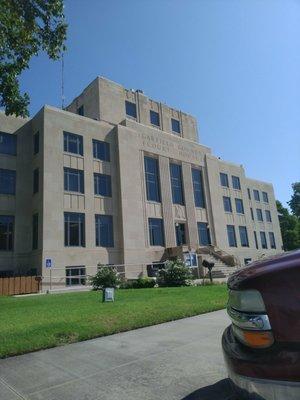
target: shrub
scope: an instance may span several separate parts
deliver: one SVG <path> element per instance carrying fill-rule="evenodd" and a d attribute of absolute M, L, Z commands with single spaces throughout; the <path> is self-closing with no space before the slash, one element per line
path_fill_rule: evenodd
<path fill-rule="evenodd" d="M 158 277 L 158 281 L 159 285 L 166 286 L 184 286 L 188 285 L 193 278 L 190 270 L 179 258 L 175 261 L 167 261 L 163 269 L 159 270 Z"/>
<path fill-rule="evenodd" d="M 99 290 L 105 288 L 111 287 L 115 287 L 120 283 L 120 279 L 117 272 L 115 268 L 111 266 L 99 266 L 99 270 L 96 275 L 90 278 L 90 281 L 93 287 L 93 290 Z"/>
<path fill-rule="evenodd" d="M 122 283 L 121 282 L 120 288 L 125 289 L 129 289 L 134 288 L 132 289 L 145 288 L 152 288 L 155 286 L 156 282 L 157 281 L 148 277 L 143 277 L 136 280 L 127 281 Z"/>

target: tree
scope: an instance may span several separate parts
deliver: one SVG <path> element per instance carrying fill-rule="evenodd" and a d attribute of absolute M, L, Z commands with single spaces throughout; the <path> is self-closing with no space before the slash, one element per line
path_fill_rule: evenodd
<path fill-rule="evenodd" d="M 277 209 L 279 215 L 279 219 L 282 236 L 283 242 L 283 247 L 285 251 L 296 249 L 300 247 L 300 221 L 295 215 L 291 215 L 288 209 L 283 206 L 280 201 L 276 201 Z"/>
<path fill-rule="evenodd" d="M 45 51 L 48 55 L 50 59 L 56 60 L 60 58 L 62 53 L 65 49 L 64 43 L 66 38 L 66 31 L 67 27 L 63 11 L 63 0 L 0 0 L 0 107 L 4 107 L 6 115 L 13 114 L 20 116 L 28 116 L 29 95 L 27 93 L 21 94 L 19 86 L 19 76 L 24 69 L 28 68 L 30 59 L 41 51 Z"/>
<path fill-rule="evenodd" d="M 293 194 L 291 199 L 288 203 L 291 209 L 293 214 L 300 219 L 300 182 L 296 182 L 292 184 Z"/>

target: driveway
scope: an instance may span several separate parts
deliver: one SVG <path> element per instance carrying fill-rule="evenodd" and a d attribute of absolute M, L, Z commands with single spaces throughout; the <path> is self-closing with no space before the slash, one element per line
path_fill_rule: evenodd
<path fill-rule="evenodd" d="M 231 398 L 221 351 L 221 335 L 224 329 L 230 323 L 224 310 L 215 312 L 105 337 L 6 359 L 0 361 L 0 400 L 116 400 L 184 400 L 226 400 Z"/>

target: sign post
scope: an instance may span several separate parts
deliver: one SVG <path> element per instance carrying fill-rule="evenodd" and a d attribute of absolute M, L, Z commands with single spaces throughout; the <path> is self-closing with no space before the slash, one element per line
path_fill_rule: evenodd
<path fill-rule="evenodd" d="M 53 262 L 51 258 L 46 258 L 45 261 L 45 268 L 48 269 L 49 269 L 50 275 L 50 291 L 52 288 L 52 272 Z"/>

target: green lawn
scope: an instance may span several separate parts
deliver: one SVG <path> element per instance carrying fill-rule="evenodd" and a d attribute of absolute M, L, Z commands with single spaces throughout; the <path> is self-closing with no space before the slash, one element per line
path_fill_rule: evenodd
<path fill-rule="evenodd" d="M 101 303 L 101 292 L 81 292 L 23 297 L 0 297 L 0 358 L 60 345 L 124 331 L 208 312 L 224 308 L 227 298 L 227 290 L 225 285 L 214 285 L 214 286 L 117 290 L 116 295 L 116 301 L 112 303 Z"/>

